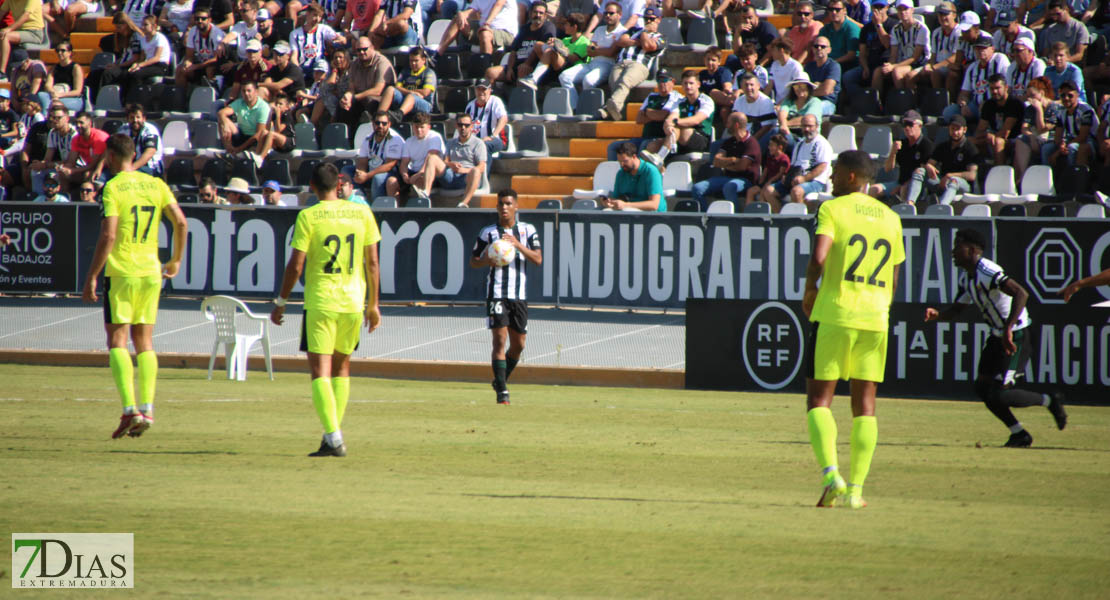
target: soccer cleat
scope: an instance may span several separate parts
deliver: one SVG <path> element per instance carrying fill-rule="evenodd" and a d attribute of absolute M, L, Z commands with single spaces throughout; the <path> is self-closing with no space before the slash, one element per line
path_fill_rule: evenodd
<path fill-rule="evenodd" d="M 1031 446 L 1034 438 L 1027 431 L 1023 430 L 1012 434 L 1004 445 L 1004 447 L 1022 448 Z"/>
<path fill-rule="evenodd" d="M 137 414 L 141 417 L 140 423 L 132 427 L 128 432 L 128 437 L 139 437 L 148 429 L 153 425 L 154 421 L 153 417 L 141 412 Z"/>
<path fill-rule="evenodd" d="M 498 391 L 497 398 L 497 404 L 501 404 L 510 405 L 510 396 L 508 390 Z"/>
<path fill-rule="evenodd" d="M 867 502 L 859 495 L 848 495 L 846 499 L 846 503 L 843 505 L 852 509 L 861 509 L 867 506 Z"/>
<path fill-rule="evenodd" d="M 838 501 L 846 495 L 847 491 L 847 486 L 845 480 L 838 474 L 834 474 L 833 478 L 826 483 L 823 493 L 816 506 L 819 507 L 832 507 L 836 506 Z"/>
<path fill-rule="evenodd" d="M 310 457 L 345 457 L 347 454 L 345 444 L 341 444 L 338 446 L 330 446 L 325 439 L 321 441 L 320 449 L 308 455 Z"/>
<path fill-rule="evenodd" d="M 1059 430 L 1065 429 L 1067 422 L 1067 414 L 1064 405 L 1064 401 L 1065 395 L 1061 392 L 1052 393 L 1048 409 L 1053 416 Z"/>
<path fill-rule="evenodd" d="M 143 422 L 142 415 L 138 413 L 129 414 L 125 413 L 120 417 L 119 425 L 111 435 L 111 439 L 117 439 L 129 433 L 134 428 L 138 426 Z"/>

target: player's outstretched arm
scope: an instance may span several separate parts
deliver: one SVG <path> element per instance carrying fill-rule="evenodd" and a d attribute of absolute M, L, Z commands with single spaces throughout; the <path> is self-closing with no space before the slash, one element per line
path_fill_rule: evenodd
<path fill-rule="evenodd" d="M 94 303 L 99 300 L 96 292 L 98 276 L 105 266 L 108 257 L 115 245 L 118 217 L 110 216 L 102 219 L 101 230 L 92 261 L 86 276 L 82 297 L 85 302 Z"/>
<path fill-rule="evenodd" d="M 369 332 L 373 332 L 380 324 L 381 318 L 379 303 L 379 294 L 380 274 L 377 243 L 365 246 L 364 266 L 367 285 L 367 306 L 365 312 L 365 318 Z"/>
<path fill-rule="evenodd" d="M 167 279 L 173 278 L 178 274 L 183 256 L 187 240 L 188 226 L 187 221 L 180 207 L 175 203 L 171 203 L 166 206 L 163 212 L 171 221 L 173 229 L 173 236 L 174 248 L 172 256 L 169 262 L 164 265 L 163 272 L 163 277 Z"/>
<path fill-rule="evenodd" d="M 928 322 L 935 321 L 949 322 L 955 319 L 967 305 L 958 303 L 954 303 L 942 312 L 932 307 L 925 309 L 924 321 Z"/>
<path fill-rule="evenodd" d="M 306 255 L 304 251 L 293 249 L 292 253 L 285 269 L 283 279 L 282 286 L 279 292 L 279 299 L 283 300 L 287 300 L 303 271 Z M 283 303 L 281 306 L 275 306 L 271 313 L 271 321 L 277 325 L 282 325 L 285 307 Z"/>
<path fill-rule="evenodd" d="M 1058 294 L 1063 297 L 1065 302 L 1068 302 L 1073 295 L 1081 289 L 1085 288 L 1102 286 L 1110 284 L 1110 269 L 1107 270 L 1087 278 L 1081 279 L 1070 284 Z"/>

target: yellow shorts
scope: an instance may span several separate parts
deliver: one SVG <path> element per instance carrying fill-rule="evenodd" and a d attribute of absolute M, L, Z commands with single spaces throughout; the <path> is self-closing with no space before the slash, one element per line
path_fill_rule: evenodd
<path fill-rule="evenodd" d="M 808 346 L 807 376 L 812 379 L 826 381 L 853 379 L 878 382 L 884 381 L 888 332 L 856 329 L 814 322 L 811 329 L 810 342 Z"/>
<path fill-rule="evenodd" d="M 361 326 L 363 321 L 363 313 L 344 313 L 315 310 L 310 311 L 306 310 L 302 322 L 301 351 L 330 355 L 336 352 L 349 355 L 358 347 Z"/>
<path fill-rule="evenodd" d="M 163 277 L 157 275 L 145 277 L 105 277 L 104 304 L 104 313 L 105 323 L 118 324 L 155 324 Z"/>

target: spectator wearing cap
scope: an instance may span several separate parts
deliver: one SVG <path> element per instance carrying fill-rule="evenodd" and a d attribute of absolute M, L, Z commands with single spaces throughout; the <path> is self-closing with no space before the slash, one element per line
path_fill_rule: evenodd
<path fill-rule="evenodd" d="M 1056 42 L 1064 42 L 1069 50 L 1068 61 L 1077 65 L 1082 63 L 1087 47 L 1090 42 L 1089 33 L 1085 25 L 1071 16 L 1065 0 L 1049 0 L 1048 7 L 1045 17 L 1045 27 L 1037 34 L 1037 43 L 1039 54 L 1046 55 Z"/>
<path fill-rule="evenodd" d="M 617 121 L 625 119 L 623 114 L 625 102 L 631 90 L 647 79 L 663 53 L 666 46 L 665 40 L 658 31 L 659 21 L 659 13 L 653 6 L 644 10 L 643 19 L 643 28 L 636 31 L 627 32 L 615 43 L 622 48 L 613 67 L 609 72 L 608 81 L 611 92 L 608 100 L 601 110 L 603 116 Z"/>
<path fill-rule="evenodd" d="M 812 43 L 813 59 L 804 65 L 805 72 L 809 79 L 815 87 L 813 94 L 821 100 L 823 115 L 834 115 L 841 90 L 841 78 L 842 72 L 840 64 L 830 59 L 829 54 L 830 44 L 827 38 L 819 36 Z"/>
<path fill-rule="evenodd" d="M 1026 87 L 1032 80 L 1043 76 L 1047 68 L 1046 63 L 1035 55 L 1033 38 L 1021 36 L 1016 39 L 1013 44 L 1013 52 L 1014 60 L 1007 69 L 1005 78 L 1011 97 L 1020 98 L 1024 97 Z"/>
<path fill-rule="evenodd" d="M 807 194 L 824 192 L 831 176 L 831 163 L 836 157 L 827 138 L 821 135 L 817 117 L 811 113 L 801 117 L 802 138 L 794 145 L 790 161 L 791 169 L 780 183 L 764 186 L 761 192 L 761 199 L 770 204 L 777 210 L 780 205 L 780 198 L 798 203 L 803 203 Z"/>
<path fill-rule="evenodd" d="M 1094 136 L 1098 129 L 1099 122 L 1095 109 L 1080 99 L 1079 90 L 1070 82 L 1065 82 L 1060 85 L 1058 92 L 1060 105 L 1045 118 L 1048 123 L 1056 127 L 1052 142 L 1041 145 L 1042 164 L 1057 166 L 1059 160 L 1066 158 L 1068 166 L 1088 166 L 1095 154 L 1095 143 Z"/>
<path fill-rule="evenodd" d="M 371 199 L 386 195 L 385 183 L 390 176 L 400 177 L 396 169 L 403 152 L 406 140 L 391 128 L 393 124 L 388 112 L 378 111 L 372 118 L 373 133 L 365 138 L 359 148 L 352 176 L 354 182 L 365 189 L 369 187 Z"/>
<path fill-rule="evenodd" d="M 539 56 L 535 51 L 538 46 L 556 37 L 557 31 L 553 22 L 548 19 L 547 4 L 541 0 L 533 2 L 528 12 L 527 26 L 522 25 L 512 44 L 507 51 L 507 64 L 490 66 L 485 73 L 486 78 L 495 82 L 502 81 L 508 83 L 513 83 L 530 75 L 539 61 Z"/>
<path fill-rule="evenodd" d="M 429 156 L 436 155 L 443 157 L 445 150 L 444 142 L 439 133 L 431 130 L 429 113 L 418 113 L 413 124 L 413 135 L 405 141 L 397 170 L 399 175 L 389 177 L 386 182 L 386 194 L 400 200 L 403 192 L 410 191 L 420 198 L 428 198 L 429 196 L 424 185 L 424 168 Z"/>
<path fill-rule="evenodd" d="M 639 149 L 645 148 L 648 141 L 664 137 L 664 122 L 671 118 L 683 96 L 675 90 L 675 84 L 673 76 L 665 69 L 660 69 L 656 76 L 656 88 L 642 102 L 635 120 L 637 124 L 642 125 L 641 137 L 611 142 L 607 149 L 607 160 L 616 162 L 618 149 L 626 142 L 632 143 Z"/>
<path fill-rule="evenodd" d="M 337 197 L 341 200 L 363 205 L 369 207 L 370 204 L 364 194 L 356 188 L 349 173 L 345 172 L 341 172 L 338 176 Z"/>
<path fill-rule="evenodd" d="M 232 177 L 223 189 L 226 198 L 229 204 L 234 205 L 250 205 L 255 203 L 255 199 L 251 196 L 249 186 L 245 179 L 237 177 Z"/>
<path fill-rule="evenodd" d="M 263 205 L 275 207 L 284 207 L 286 204 L 282 197 L 282 189 L 280 184 L 274 180 L 268 180 L 263 183 L 261 195 L 262 195 Z"/>
<path fill-rule="evenodd" d="M 621 5 L 613 0 L 605 3 L 602 14 L 603 25 L 594 29 L 587 51 L 590 60 L 565 68 L 559 75 L 560 86 L 568 89 L 572 106 L 577 106 L 578 94 L 575 86 L 580 84 L 583 89 L 597 87 L 606 80 L 615 63 L 615 58 L 623 48 L 616 42 L 622 39 L 627 31 L 621 23 Z"/>
<path fill-rule="evenodd" d="M 583 33 L 586 26 L 586 17 L 579 13 L 571 13 L 562 23 L 561 27 L 565 37 L 560 39 L 550 38 L 537 43 L 533 48 L 533 52 L 537 59 L 537 64 L 532 72 L 518 80 L 518 84 L 537 89 L 546 73 L 551 72 L 557 75 L 567 68 L 588 62 L 589 37 Z M 566 5 L 565 1 L 561 6 Z"/>
<path fill-rule="evenodd" d="M 43 109 L 49 106 L 50 97 L 43 87 L 47 74 L 47 69 L 41 61 L 31 59 L 25 49 L 16 48 L 12 51 L 6 76 L 15 95 L 14 107 L 20 109 L 20 98 L 35 95 Z"/>
<path fill-rule="evenodd" d="M 1066 82 L 1072 83 L 1079 92 L 1081 101 L 1087 101 L 1083 72 L 1076 64 L 1068 61 L 1069 50 L 1065 42 L 1056 42 L 1050 50 L 1047 59 L 1047 67 L 1044 74 L 1053 85 L 1054 91 L 1058 96 L 1061 85 Z"/>
<path fill-rule="evenodd" d="M 969 64 L 965 72 L 962 86 L 956 102 L 946 107 L 943 113 L 943 118 L 948 121 L 956 114 L 961 114 L 968 120 L 978 119 L 981 105 L 988 99 L 988 79 L 995 74 L 1005 74 L 1010 65 L 1008 58 L 1004 55 L 995 53 L 991 37 L 983 32 L 974 44 L 974 50 L 977 60 L 973 63 Z"/>
<path fill-rule="evenodd" d="M 930 33 L 931 55 L 924 65 L 914 73 L 914 81 L 916 85 L 924 85 L 937 89 L 947 89 L 950 95 L 956 93 L 959 82 L 959 76 L 962 72 L 962 63 L 957 63 L 961 58 L 959 52 L 962 31 L 958 28 L 956 7 L 952 2 L 944 1 L 937 6 L 935 12 L 939 26 Z"/>
<path fill-rule="evenodd" d="M 980 119 L 972 140 L 982 155 L 993 157 L 995 165 L 1010 164 L 1006 159 L 1013 149 L 1014 140 L 1021 134 L 1021 125 L 1024 115 L 1024 103 L 1017 97 L 1011 94 L 1005 75 L 995 74 L 988 79 L 989 100 L 983 103 L 980 109 Z"/>
<path fill-rule="evenodd" d="M 760 144 L 762 153 L 766 154 L 768 141 L 776 127 L 778 117 L 776 108 L 773 101 L 760 90 L 758 79 L 753 73 L 747 73 L 740 80 L 738 85 L 740 94 L 734 102 L 731 108 L 733 113 L 740 113 L 745 115 L 749 130 Z"/>
<path fill-rule="evenodd" d="M 819 34 L 823 24 L 814 18 L 815 9 L 812 0 L 801 0 L 795 6 L 792 21 L 793 25 L 783 33 L 783 37 L 789 37 L 793 43 L 792 57 L 802 63 L 808 62 L 810 45 Z M 861 2 L 858 4 L 866 6 L 868 2 Z"/>
<path fill-rule="evenodd" d="M 960 14 L 957 29 L 960 33 L 960 43 L 957 50 L 959 57 L 956 61 L 963 69 L 975 60 L 973 45 L 984 32 L 981 27 L 981 21 L 979 16 L 976 12 L 970 11 L 966 11 Z"/>
<path fill-rule="evenodd" d="M 828 0 L 826 11 L 828 22 L 820 31 L 819 35 L 831 41 L 830 58 L 839 63 L 843 69 L 850 69 L 858 65 L 858 52 L 861 29 L 859 25 L 852 21 L 847 19 L 846 6 L 844 0 Z"/>
<path fill-rule="evenodd" d="M 409 68 L 405 70 L 394 84 L 385 88 L 379 108 L 380 111 L 396 110 L 402 115 L 407 115 L 413 111 L 430 113 L 437 112 L 435 104 L 435 94 L 437 86 L 437 75 L 427 64 L 427 56 L 423 47 L 415 46 L 408 53 Z"/>
<path fill-rule="evenodd" d="M 297 97 L 297 112 L 306 114 L 306 116 L 312 113 L 316 104 L 323 104 L 322 98 L 326 91 L 326 82 L 330 69 L 326 59 L 321 58 L 315 61 L 310 71 L 311 75 L 311 82 L 308 88 L 300 92 Z"/>
<path fill-rule="evenodd" d="M 264 161 L 271 151 L 287 154 L 292 153 L 295 148 L 295 120 L 292 100 L 280 93 L 270 102 L 271 110 L 266 135 L 261 146 L 258 151 L 258 156 Z"/>
<path fill-rule="evenodd" d="M 786 97 L 789 90 L 789 84 L 805 74 L 803 65 L 791 57 L 791 47 L 792 41 L 788 38 L 780 38 L 775 40 L 770 44 L 769 53 L 772 59 L 769 69 L 770 81 L 764 91 L 776 101 L 781 103 Z"/>
<path fill-rule="evenodd" d="M 914 170 L 905 197 L 905 202 L 916 203 L 924 189 L 940 194 L 937 204 L 950 205 L 957 195 L 970 192 L 972 182 L 976 181 L 979 164 L 979 154 L 975 147 L 966 137 L 967 123 L 962 115 L 958 114 L 953 116 L 948 125 L 949 138 L 947 142 L 936 146 L 931 157 L 924 166 Z"/>
<path fill-rule="evenodd" d="M 260 8 L 256 19 L 258 23 L 258 31 L 263 48 L 263 56 L 269 60 L 273 60 L 273 49 L 278 42 L 283 41 L 288 42 L 286 38 L 283 38 L 278 30 L 274 25 L 274 21 L 275 15 L 281 15 L 280 10 L 276 11 L 272 11 L 266 8 Z M 291 5 L 295 0 L 287 4 L 287 6 Z"/>
<path fill-rule="evenodd" d="M 332 45 L 341 45 L 346 43 L 345 37 L 327 24 L 322 22 L 325 13 L 323 8 L 317 4 L 309 4 L 303 10 L 303 24 L 290 34 L 289 44 L 292 49 L 292 61 L 301 67 L 303 71 L 310 71 L 318 59 L 324 58 L 327 51 Z"/>
<path fill-rule="evenodd" d="M 191 83 L 199 82 L 203 78 L 214 79 L 219 72 L 220 55 L 225 32 L 213 24 L 210 8 L 199 7 L 194 10 L 195 25 L 185 33 L 185 53 L 183 61 L 178 66 L 175 73 L 176 85 L 184 87 Z"/>
<path fill-rule="evenodd" d="M 1035 46 L 1036 34 L 1030 29 L 1015 21 L 1004 27 L 999 27 L 992 35 L 993 44 L 997 52 L 1008 55 L 1012 60 L 1016 48 L 1015 43 L 1018 38 L 1027 38 L 1030 46 L 1035 50 Z"/>
<path fill-rule="evenodd" d="M 714 103 L 712 99 L 700 91 L 700 82 L 697 71 L 689 69 L 682 73 L 683 94 L 674 110 L 663 123 L 663 136 L 649 141 L 641 155 L 654 165 L 662 174 L 664 162 L 669 153 L 682 154 L 694 152 L 706 152 L 709 148 L 713 132 Z"/>
<path fill-rule="evenodd" d="M 55 170 L 51 169 L 45 173 L 43 183 L 43 193 L 34 198 L 32 202 L 68 203 L 71 201 L 69 197 L 61 191 L 59 175 Z"/>
<path fill-rule="evenodd" d="M 600 203 L 603 208 L 614 210 L 636 210 L 662 212 L 667 211 L 667 203 L 663 192 L 661 175 L 657 168 L 647 160 L 641 160 L 635 144 L 629 142 L 621 145 L 617 152 L 617 161 L 620 166 L 615 178 L 613 190 L 607 195 L 601 197 Z"/>
<path fill-rule="evenodd" d="M 476 86 L 475 99 L 467 104 L 465 112 L 472 117 L 476 135 L 485 143 L 487 150 L 487 155 L 490 159 L 486 166 L 487 177 L 491 166 L 493 155 L 506 149 L 508 140 L 506 127 L 508 123 L 508 114 L 504 103 L 499 97 L 492 95 L 491 84 L 488 80 L 480 80 Z"/>
<path fill-rule="evenodd" d="M 273 64 L 258 87 L 260 97 L 267 101 L 277 94 L 282 93 L 291 98 L 296 97 L 299 92 L 305 88 L 304 74 L 300 66 L 293 62 L 291 55 L 291 48 L 287 42 L 280 40 L 273 47 Z"/>
<path fill-rule="evenodd" d="M 246 54 L 246 59 L 239 63 L 230 78 L 231 86 L 228 97 L 231 100 L 238 99 L 241 85 L 247 81 L 257 82 L 262 81 L 272 67 L 270 63 L 263 58 L 261 42 L 256 39 L 252 39 L 245 44 Z"/>
<path fill-rule="evenodd" d="M 50 42 L 45 35 L 45 25 L 42 0 L 9 0 L 0 6 L 0 17 L 10 13 L 15 22 L 0 31 L 0 72 L 6 72 L 9 65 L 9 59 L 14 48 L 27 44 L 42 44 Z"/>
<path fill-rule="evenodd" d="M 342 120 L 338 118 L 341 98 L 351 90 L 351 68 L 352 64 L 350 51 L 345 48 L 338 48 L 333 51 L 327 73 L 319 92 L 319 96 L 323 99 L 305 107 L 301 112 L 308 115 L 309 120 L 320 130 L 327 122 L 345 122 L 352 131 L 357 130 L 357 121 L 349 117 Z M 362 118 L 360 113 L 357 118 Z"/>
<path fill-rule="evenodd" d="M 911 0 L 898 0 L 895 4 L 898 18 L 898 22 L 890 32 L 891 53 L 890 62 L 884 64 L 873 74 L 872 85 L 882 98 L 885 81 L 889 79 L 896 89 L 912 89 L 916 71 L 927 63 L 931 55 L 929 31 L 926 26 L 914 18 L 914 8 Z"/>
<path fill-rule="evenodd" d="M 268 126 L 271 109 L 270 105 L 260 97 L 256 84 L 249 81 L 241 85 L 242 97 L 235 100 L 228 106 L 220 109 L 217 114 L 221 139 L 225 150 L 232 154 L 246 152 L 260 164 L 262 158 L 253 152 L 261 145 L 268 132 Z"/>
<path fill-rule="evenodd" d="M 728 117 L 728 130 L 729 134 L 713 157 L 711 176 L 707 179 L 700 179 L 692 185 L 692 193 L 694 200 L 698 202 L 704 212 L 709 205 L 705 197 L 722 193 L 726 199 L 733 203 L 737 209 L 742 209 L 741 194 L 759 181 L 762 153 L 758 143 L 748 130 L 747 118 L 743 113 L 735 112 Z"/>
<path fill-rule="evenodd" d="M 393 85 L 396 81 L 396 73 L 390 61 L 382 54 L 375 49 L 369 37 L 364 36 L 355 41 L 355 52 L 350 72 L 350 89 L 353 93 L 353 101 L 356 113 L 360 116 L 363 111 L 376 112 L 378 108 L 378 103 L 386 88 Z"/>
<path fill-rule="evenodd" d="M 416 46 L 421 43 L 423 28 L 423 11 L 418 0 L 385 0 L 374 16 L 369 29 L 369 33 L 376 47 L 382 50 L 396 48 L 402 46 Z"/>
<path fill-rule="evenodd" d="M 162 177 L 164 171 L 163 154 L 163 141 L 160 132 L 156 126 L 146 120 L 146 114 L 142 104 L 134 103 L 126 106 L 126 114 L 127 122 L 118 129 L 117 133 L 125 134 L 132 139 L 135 149 L 135 154 L 132 164 L 133 169 L 156 177 Z"/>
<path fill-rule="evenodd" d="M 903 139 L 894 141 L 883 165 L 884 174 L 893 174 L 897 168 L 897 180 L 892 179 L 874 183 L 869 187 L 868 194 L 881 199 L 888 194 L 893 194 L 902 202 L 914 203 L 917 197 L 909 198 L 908 191 L 912 176 L 916 170 L 925 166 L 934 153 L 934 143 L 924 134 L 923 127 L 924 120 L 918 111 L 910 110 L 905 113 L 901 120 Z"/>
<path fill-rule="evenodd" d="M 485 145 L 473 135 L 473 120 L 468 114 L 462 113 L 456 119 L 456 136 L 447 141 L 445 154 L 441 156 L 435 154 L 429 155 L 425 163 L 421 184 L 425 192 L 429 194 L 433 183 L 443 189 L 458 190 L 464 188 L 465 192 L 457 207 L 468 207 L 482 182 L 488 158 Z"/>

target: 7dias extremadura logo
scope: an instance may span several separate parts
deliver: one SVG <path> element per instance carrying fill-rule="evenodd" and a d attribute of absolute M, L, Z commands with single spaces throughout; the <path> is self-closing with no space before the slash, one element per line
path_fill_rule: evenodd
<path fill-rule="evenodd" d="M 21 589 L 134 588 L 134 566 L 133 533 L 99 534 L 52 533 L 12 533 L 12 587 Z"/>

